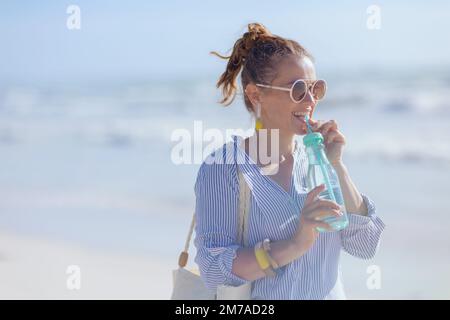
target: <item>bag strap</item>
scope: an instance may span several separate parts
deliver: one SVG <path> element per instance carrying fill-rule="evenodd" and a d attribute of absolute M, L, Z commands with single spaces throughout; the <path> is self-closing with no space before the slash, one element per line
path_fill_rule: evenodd
<path fill-rule="evenodd" d="M 248 217 L 250 210 L 250 200 L 251 192 L 249 187 L 241 171 L 238 168 L 239 192 L 239 205 L 238 230 L 237 239 L 241 245 L 248 246 Z M 189 257 L 188 252 L 189 247 L 195 224 L 195 213 L 194 211 L 192 218 L 187 238 L 185 242 L 184 250 L 180 254 L 178 261 L 178 265 L 182 268 L 186 266 Z"/>
<path fill-rule="evenodd" d="M 250 200 L 251 192 L 247 183 L 241 171 L 239 170 L 239 188 L 240 192 L 239 211 L 238 234 L 238 238 L 239 243 L 245 247 L 249 246 L 248 245 L 248 218 L 250 210 Z"/>

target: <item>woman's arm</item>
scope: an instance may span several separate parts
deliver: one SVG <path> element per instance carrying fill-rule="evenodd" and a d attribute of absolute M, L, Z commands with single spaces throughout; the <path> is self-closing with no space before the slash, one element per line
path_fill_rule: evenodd
<path fill-rule="evenodd" d="M 371 259 L 376 253 L 378 248 L 381 235 L 386 225 L 376 214 L 375 204 L 365 195 L 359 192 L 351 179 L 347 169 L 342 160 L 343 150 L 346 143 L 346 138 L 338 129 L 337 121 L 331 120 L 324 123 L 311 120 L 314 130 L 322 133 L 324 140 L 328 159 L 336 171 L 342 191 L 349 222 L 348 226 L 340 232 L 342 247 L 345 251 L 354 256 L 364 259 Z"/>
<path fill-rule="evenodd" d="M 385 225 L 381 219 L 377 217 L 375 207 L 372 201 L 366 196 L 359 192 L 351 179 L 346 166 L 341 162 L 332 164 L 338 176 L 344 199 L 346 209 L 349 221 L 349 226 L 340 232 L 343 249 L 353 256 L 364 259 L 369 259 L 374 257 L 378 249 L 381 234 L 385 227 Z"/>
<path fill-rule="evenodd" d="M 347 168 L 341 160 L 337 163 L 332 164 L 338 176 L 339 181 L 340 185 L 343 195 L 345 206 L 347 211 L 353 214 L 357 214 L 367 216 L 368 212 L 368 209 L 359 191 L 358 191 L 349 174 Z"/>
<path fill-rule="evenodd" d="M 253 248 L 241 248 L 237 251 L 237 255 L 232 267 L 233 273 L 242 278 L 253 281 L 266 276 L 263 270 L 259 266 L 255 256 Z M 270 256 L 276 261 L 280 268 L 288 264 L 303 255 L 304 251 L 293 240 L 289 239 L 290 240 L 282 240 L 271 242 Z"/>

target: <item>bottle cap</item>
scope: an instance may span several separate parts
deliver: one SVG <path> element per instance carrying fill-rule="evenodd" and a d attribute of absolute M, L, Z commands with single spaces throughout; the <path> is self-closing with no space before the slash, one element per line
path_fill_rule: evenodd
<path fill-rule="evenodd" d="M 312 146 L 316 146 L 323 143 L 324 140 L 322 134 L 319 132 L 313 132 L 306 134 L 303 138 L 303 142 L 305 146 L 305 147 Z"/>

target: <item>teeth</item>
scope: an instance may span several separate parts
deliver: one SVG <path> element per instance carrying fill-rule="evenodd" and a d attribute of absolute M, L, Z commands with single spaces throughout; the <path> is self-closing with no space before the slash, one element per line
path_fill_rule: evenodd
<path fill-rule="evenodd" d="M 296 116 L 304 116 L 308 115 L 308 112 L 293 112 L 293 115 Z"/>

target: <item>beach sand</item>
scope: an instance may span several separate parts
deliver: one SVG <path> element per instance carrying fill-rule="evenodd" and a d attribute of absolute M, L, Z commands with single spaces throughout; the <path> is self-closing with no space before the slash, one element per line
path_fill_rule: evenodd
<path fill-rule="evenodd" d="M 67 244 L 55 243 L 48 240 L 38 239 L 10 233 L 0 232 L 0 299 L 169 299 L 171 292 L 172 282 L 170 266 L 174 267 L 176 262 L 172 263 L 150 257 L 141 257 L 122 254 L 95 251 Z M 71 290 L 67 289 L 67 281 L 71 274 L 66 273 L 69 265 L 76 265 L 80 267 L 80 290 Z"/>

